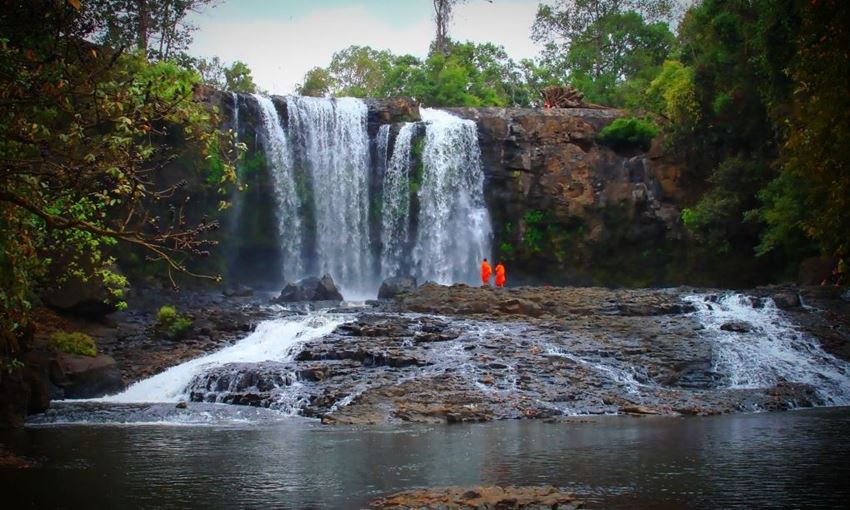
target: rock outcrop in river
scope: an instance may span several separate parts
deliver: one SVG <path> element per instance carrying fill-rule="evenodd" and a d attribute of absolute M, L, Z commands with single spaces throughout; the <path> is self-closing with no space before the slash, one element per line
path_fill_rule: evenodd
<path fill-rule="evenodd" d="M 623 413 L 627 414 L 705 415 L 738 411 L 772 410 L 850 403 L 850 364 L 825 351 L 816 338 L 774 306 L 773 298 L 685 289 L 616 291 L 598 288 L 525 288 L 501 290 L 427 284 L 381 309 L 359 312 L 330 333 L 297 346 L 288 359 L 246 363 L 223 363 L 197 375 L 187 389 L 193 401 L 233 403 L 276 408 L 322 419 L 324 423 L 461 422 L 514 418 L 559 418 L 572 415 Z M 747 324 L 745 328 L 723 327 L 733 321 Z"/>

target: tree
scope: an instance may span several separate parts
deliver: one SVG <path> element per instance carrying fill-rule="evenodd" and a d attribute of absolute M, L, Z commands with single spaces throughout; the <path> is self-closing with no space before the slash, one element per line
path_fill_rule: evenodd
<path fill-rule="evenodd" d="M 208 59 L 202 58 L 195 60 L 194 67 L 198 72 L 203 83 L 217 90 L 224 90 L 226 86 L 224 71 L 226 67 L 218 56 Z"/>
<path fill-rule="evenodd" d="M 772 103 L 776 121 L 786 126 L 780 152 L 781 172 L 760 195 L 764 203 L 758 215 L 767 225 L 758 249 L 760 253 L 767 253 L 778 248 L 794 251 L 801 250 L 801 237 L 816 242 L 822 253 L 838 259 L 838 270 L 846 280 L 850 258 L 850 127 L 846 117 L 850 107 L 848 88 L 850 81 L 850 31 L 846 22 L 850 17 L 850 8 L 846 2 L 835 0 L 825 0 L 818 2 L 796 3 L 793 18 L 786 15 L 779 19 L 785 23 L 796 18 L 799 22 L 793 55 L 781 68 L 792 82 L 787 106 L 776 102 Z M 783 90 L 780 86 L 770 90 Z M 778 61 L 783 55 L 775 55 Z"/>
<path fill-rule="evenodd" d="M 306 73 L 303 83 L 296 85 L 296 91 L 299 95 L 317 97 L 324 97 L 329 95 L 332 87 L 332 79 L 328 70 L 320 67 L 314 67 Z"/>
<path fill-rule="evenodd" d="M 454 7 L 459 4 L 466 2 L 468 0 L 432 0 L 432 4 L 434 9 L 434 16 L 436 31 L 434 43 L 434 47 L 436 51 L 445 55 L 449 49 L 450 39 L 448 33 L 448 29 L 451 22 Z M 486 0 L 491 3 L 493 0 Z"/>
<path fill-rule="evenodd" d="M 95 39 L 98 43 L 114 48 L 136 48 L 150 58 L 166 60 L 180 57 L 191 42 L 195 28 L 185 20 L 189 13 L 196 12 L 215 4 L 217 0 L 86 0 L 78 3 L 81 7 L 80 15 L 77 19 Z"/>
<path fill-rule="evenodd" d="M 218 225 L 208 219 L 191 225 L 183 212 L 182 184 L 167 175 L 168 164 L 181 152 L 177 145 L 185 143 L 201 156 L 217 161 L 222 171 L 218 187 L 235 180 L 233 161 L 239 154 L 232 137 L 217 130 L 215 113 L 194 99 L 193 87 L 200 81 L 195 73 L 170 62 L 151 63 L 142 56 L 86 42 L 94 29 L 79 13 L 77 2 L 17 1 L 0 11 L 0 97 L 5 113 L 0 119 L 0 284 L 0 346 L 7 357 L 14 356 L 28 328 L 30 300 L 37 291 L 56 282 L 44 278 L 52 260 L 61 260 L 62 277 L 98 278 L 118 296 L 125 281 L 112 271 L 108 248 L 119 242 L 145 249 L 151 260 L 160 260 L 172 271 L 185 272 L 187 256 L 204 256 L 213 243 L 204 236 Z M 154 203 L 170 206 L 165 218 L 151 209 Z"/>
<path fill-rule="evenodd" d="M 562 81 L 569 81 L 583 92 L 589 101 L 618 106 L 631 106 L 639 103 L 643 91 L 658 72 L 662 63 L 675 45 L 675 40 L 665 21 L 669 16 L 671 4 L 670 0 L 563 0 L 556 6 L 540 5 L 532 31 L 532 39 L 545 45 L 541 61 L 560 75 Z"/>
<path fill-rule="evenodd" d="M 254 83 L 251 75 L 251 71 L 246 64 L 240 61 L 236 61 L 228 67 L 223 70 L 225 81 L 225 90 L 231 92 L 254 93 L 258 90 Z"/>
<path fill-rule="evenodd" d="M 376 96 L 387 72 L 392 65 L 393 57 L 389 51 L 379 51 L 367 46 L 351 46 L 335 53 L 327 69 L 331 80 L 331 93 L 335 96 L 370 97 Z"/>

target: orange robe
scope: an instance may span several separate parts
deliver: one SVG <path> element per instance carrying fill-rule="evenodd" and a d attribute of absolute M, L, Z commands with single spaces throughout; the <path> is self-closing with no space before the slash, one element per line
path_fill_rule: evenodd
<path fill-rule="evenodd" d="M 496 276 L 495 283 L 496 287 L 503 287 L 506 282 L 505 272 L 505 268 L 502 264 L 498 264 L 495 269 Z"/>
<path fill-rule="evenodd" d="M 489 280 L 492 273 L 492 269 L 488 262 L 484 261 L 481 266 L 481 276 L 483 285 L 489 285 Z"/>

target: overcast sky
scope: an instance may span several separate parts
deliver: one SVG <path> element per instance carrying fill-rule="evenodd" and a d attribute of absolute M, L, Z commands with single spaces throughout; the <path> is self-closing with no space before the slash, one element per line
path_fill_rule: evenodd
<path fill-rule="evenodd" d="M 411 54 L 424 58 L 434 33 L 432 0 L 222 0 L 218 6 L 191 17 L 191 21 L 198 27 L 189 53 L 201 57 L 217 56 L 227 63 L 240 60 L 248 64 L 259 87 L 273 94 L 293 93 L 295 85 L 311 67 L 328 65 L 334 52 L 352 45 L 367 45 L 377 49 L 387 49 L 397 54 Z M 465 5 L 457 6 L 450 34 L 454 39 L 463 41 L 490 42 L 503 45 L 510 56 L 517 59 L 536 56 L 538 49 L 529 38 L 538 0 L 468 0 Z"/>

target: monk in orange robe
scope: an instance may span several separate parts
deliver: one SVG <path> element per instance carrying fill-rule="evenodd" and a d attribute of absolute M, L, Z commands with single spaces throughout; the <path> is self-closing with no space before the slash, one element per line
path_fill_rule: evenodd
<path fill-rule="evenodd" d="M 492 268 L 485 257 L 481 265 L 481 270 L 482 286 L 489 286 L 489 282 L 492 272 Z"/>
<path fill-rule="evenodd" d="M 495 280 L 495 284 L 497 288 L 505 287 L 504 286 L 506 282 L 505 271 L 505 267 L 500 261 L 495 268 L 495 273 L 496 275 Z"/>

